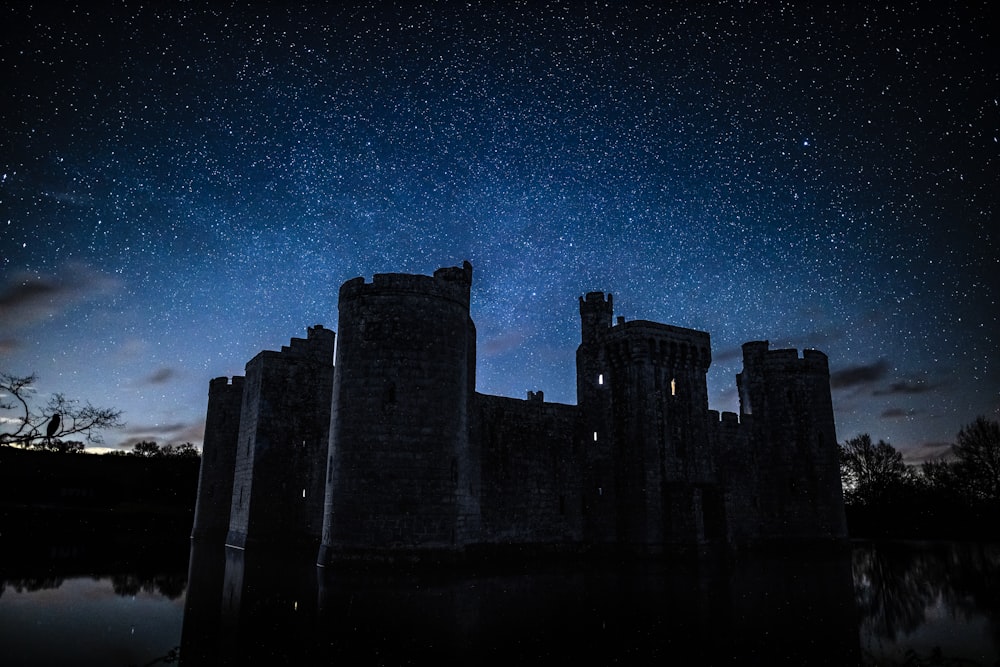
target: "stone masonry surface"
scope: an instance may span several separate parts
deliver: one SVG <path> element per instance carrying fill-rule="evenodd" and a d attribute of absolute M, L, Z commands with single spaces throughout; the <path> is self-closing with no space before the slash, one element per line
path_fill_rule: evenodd
<path fill-rule="evenodd" d="M 546 402 L 542 391 L 529 392 L 526 401 L 475 392 L 476 332 L 470 313 L 472 266 L 439 268 L 433 275 L 384 274 L 349 280 L 340 289 L 338 334 L 317 325 L 279 352 L 264 351 L 248 363 L 245 377 L 217 378 L 210 383 L 203 458 L 193 536 L 244 548 L 294 543 L 318 546 L 318 563 L 506 547 L 578 550 L 621 549 L 643 553 L 769 544 L 835 542 L 847 539 L 827 359 L 819 351 L 771 350 L 766 341 L 745 343 L 738 383 L 740 415 L 709 410 L 706 377 L 712 355 L 709 333 L 647 321 L 613 321 L 613 296 L 595 291 L 580 298 L 581 342 L 577 350 L 577 406 Z"/>

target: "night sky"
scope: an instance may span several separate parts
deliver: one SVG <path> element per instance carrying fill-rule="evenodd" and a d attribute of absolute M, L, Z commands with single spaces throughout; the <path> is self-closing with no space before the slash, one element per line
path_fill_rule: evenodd
<path fill-rule="evenodd" d="M 815 347 L 829 354 L 839 440 L 865 432 L 894 444 L 912 461 L 937 452 L 979 414 L 1000 419 L 998 162 L 1000 123 L 997 44 L 989 3 L 901 2 L 816 8 L 803 3 L 508 3 L 302 7 L 292 4 L 117 2 L 6 4 L 0 9 L 0 118 L 0 371 L 39 375 L 38 389 L 124 410 L 125 430 L 105 433 L 106 446 L 129 448 L 137 439 L 200 444 L 210 377 L 242 374 L 245 363 L 262 349 L 278 349 L 316 323 L 336 329 L 338 288 L 347 279 L 383 272 L 427 273 L 468 260 L 474 265 L 472 315 L 478 330 L 478 391 L 524 398 L 526 390 L 545 390 L 546 400 L 575 403 L 575 350 L 579 340 L 578 296 L 596 290 L 614 293 L 616 314 L 703 330 L 711 333 L 710 408 L 738 411 L 735 383 L 743 341 L 769 339 L 773 347 Z"/>

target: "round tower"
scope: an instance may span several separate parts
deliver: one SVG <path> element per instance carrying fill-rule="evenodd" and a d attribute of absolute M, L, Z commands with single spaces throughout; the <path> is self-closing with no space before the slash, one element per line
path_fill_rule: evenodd
<path fill-rule="evenodd" d="M 469 404 L 474 392 L 475 330 L 469 312 L 472 266 L 466 262 L 463 266 L 438 269 L 433 275 L 377 274 L 369 284 L 362 277 L 344 283 L 340 290 L 338 331 L 322 545 L 319 563 L 331 562 L 340 554 L 458 548 L 466 541 L 475 521 L 475 485 L 469 448 Z"/>

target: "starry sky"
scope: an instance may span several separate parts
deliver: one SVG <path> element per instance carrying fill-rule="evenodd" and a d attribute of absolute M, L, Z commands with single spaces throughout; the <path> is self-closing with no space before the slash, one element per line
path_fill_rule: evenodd
<path fill-rule="evenodd" d="M 579 341 L 578 296 L 592 290 L 614 293 L 616 314 L 709 331 L 714 359 L 708 376 L 710 408 L 736 411 L 742 342 L 767 339 L 773 347 L 819 348 L 829 355 L 839 440 L 864 432 L 889 441 L 913 462 L 937 453 L 979 414 L 1000 419 L 998 160 L 1000 128 L 997 39 L 988 2 L 831 3 L 831 8 L 788 2 L 347 4 L 127 2 L 4 3 L 0 11 L 0 119 L 0 371 L 39 374 L 37 389 L 124 410 L 125 429 L 105 433 L 105 447 L 129 448 L 137 440 L 200 444 L 210 377 L 238 375 L 260 349 L 278 349 L 316 323 L 336 329 L 338 285 L 350 278 L 384 272 L 427 273 L 468 260 L 475 266 L 471 313 L 478 329 L 478 391 L 516 397 L 541 388 L 549 400 L 575 404 L 575 349 Z"/>

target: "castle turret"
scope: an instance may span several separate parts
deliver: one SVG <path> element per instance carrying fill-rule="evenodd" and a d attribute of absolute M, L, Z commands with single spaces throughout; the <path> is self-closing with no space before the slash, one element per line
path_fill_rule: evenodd
<path fill-rule="evenodd" d="M 229 525 L 235 463 L 244 385 L 244 376 L 234 376 L 231 383 L 225 376 L 210 380 L 208 404 L 199 475 L 199 484 L 192 533 L 192 538 L 219 539 L 225 538 Z"/>
<path fill-rule="evenodd" d="M 715 452 L 711 451 L 708 433 L 708 404 L 706 374 L 711 362 L 710 337 L 705 332 L 640 320 L 618 323 L 608 335 L 605 344 L 612 402 L 611 435 L 614 441 L 615 467 L 620 508 L 618 514 L 619 540 L 628 544 L 649 546 L 699 543 L 724 538 L 723 498 L 717 487 Z"/>
<path fill-rule="evenodd" d="M 576 438 L 580 448 L 583 533 L 586 541 L 600 544 L 610 544 L 617 540 L 616 482 L 613 457 L 614 451 L 611 433 L 611 375 L 605 352 L 605 341 L 612 327 L 613 307 L 613 295 L 601 292 L 590 292 L 579 299 L 581 323 L 581 343 L 576 352 L 577 388 L 577 401 L 580 409 Z"/>
<path fill-rule="evenodd" d="M 318 325 L 308 329 L 308 339 L 294 339 L 279 352 L 263 351 L 247 364 L 244 397 L 241 413 L 227 544 L 240 547 L 253 543 L 279 545 L 292 543 L 317 544 L 320 538 L 325 487 L 325 459 L 328 443 L 334 368 L 332 364 L 336 337 L 334 332 Z"/>
<path fill-rule="evenodd" d="M 743 344 L 743 371 L 737 376 L 741 413 L 750 416 L 751 444 L 758 469 L 757 492 L 761 523 L 760 534 L 762 538 L 791 539 L 841 539 L 846 537 L 842 490 L 827 356 L 817 350 L 805 350 L 800 358 L 796 350 L 770 350 L 767 340 Z"/>
<path fill-rule="evenodd" d="M 588 292 L 585 297 L 580 297 L 579 302 L 581 322 L 582 345 L 592 345 L 602 340 L 608 329 L 612 326 L 613 308 L 613 294 L 607 294 L 606 298 L 604 292 Z"/>
<path fill-rule="evenodd" d="M 344 283 L 340 290 L 337 361 L 331 427 L 321 565 L 336 559 L 339 555 L 395 549 L 417 551 L 457 549 L 478 535 L 478 473 L 469 441 L 469 414 L 475 379 L 475 329 L 469 312 L 472 268 L 467 262 L 461 267 L 440 268 L 433 275 L 377 274 L 369 284 L 362 277 Z"/>

